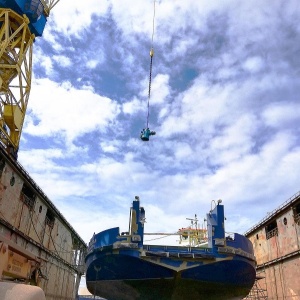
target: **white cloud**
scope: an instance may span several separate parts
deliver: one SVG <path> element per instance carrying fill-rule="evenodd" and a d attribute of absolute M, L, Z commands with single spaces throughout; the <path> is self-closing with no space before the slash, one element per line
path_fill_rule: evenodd
<path fill-rule="evenodd" d="M 230 113 L 229 109 L 230 105 L 229 100 L 233 96 L 230 94 L 232 91 L 232 87 L 225 87 L 217 86 L 212 88 L 205 85 L 205 83 L 197 80 L 192 86 L 181 95 L 178 96 L 171 105 L 173 106 L 170 112 L 162 124 L 162 130 L 161 134 L 164 136 L 171 136 L 177 133 L 187 132 L 188 134 L 197 133 L 199 139 L 203 138 L 203 131 L 205 134 L 209 134 L 214 131 L 214 127 L 218 124 L 222 124 L 226 119 L 230 119 Z"/>
<path fill-rule="evenodd" d="M 151 105 L 163 104 L 165 102 L 166 98 L 170 93 L 169 80 L 169 76 L 165 74 L 159 74 L 152 78 L 150 95 L 150 99 Z M 147 84 L 147 89 L 146 89 L 142 92 L 142 96 L 147 97 L 148 99 L 149 84 L 149 80 L 143 82 Z"/>
<path fill-rule="evenodd" d="M 296 122 L 299 123 L 300 113 L 300 105 L 297 103 L 289 103 L 284 102 L 280 103 L 273 103 L 268 106 L 263 112 L 262 115 L 265 122 L 268 126 L 271 126 L 276 128 L 280 128 L 284 125 L 296 123 Z"/>
<path fill-rule="evenodd" d="M 152 29 L 153 1 L 137 1 L 133 6 L 131 0 L 97 2 L 92 0 L 61 1 L 54 9 L 43 37 L 48 43 L 36 42 L 34 58 L 40 76 L 55 78 L 60 84 L 47 79 L 34 79 L 24 131 L 24 148 L 20 148 L 19 159 L 79 233 L 88 241 L 94 232 L 117 226 L 127 230 L 129 207 L 134 196 L 139 194 L 147 216 L 146 231 L 171 231 L 185 225 L 185 218 L 197 214 L 202 217 L 209 211 L 211 199 L 223 199 L 228 223 L 227 230 L 243 232 L 299 189 L 300 150 L 299 145 L 299 108 L 297 97 L 299 86 L 297 78 L 298 70 L 297 40 L 299 25 L 295 20 L 298 10 L 297 2 L 264 2 L 258 3 L 235 1 L 185 1 L 173 0 L 157 1 L 154 43 L 155 51 L 155 68 L 150 102 L 151 128 L 158 132 L 147 144 L 140 141 L 138 135 L 143 125 L 139 123 L 145 114 L 148 86 L 148 59 L 144 62 L 139 61 L 142 50 L 149 48 Z M 198 77 L 177 84 L 186 68 L 193 69 Z M 60 79 L 74 58 L 82 63 L 74 67 L 68 81 Z M 108 95 L 111 88 L 116 93 L 121 90 L 114 100 L 100 95 Z M 109 31 L 92 27 L 100 19 Z M 78 50 L 74 42 L 84 38 L 86 44 Z M 63 62 L 62 68 L 53 69 L 54 60 Z M 79 89 L 70 84 L 75 79 L 83 87 Z M 97 35 L 101 43 L 97 49 L 93 43 Z M 280 20 L 276 19 L 279 7 L 283 8 Z M 66 57 L 66 49 L 76 57 Z M 50 43 L 55 54 L 47 52 Z M 162 239 L 152 242 L 163 243 L 170 241 Z"/>
<path fill-rule="evenodd" d="M 179 143 L 175 149 L 174 153 L 176 161 L 177 160 L 181 160 L 179 159 L 190 157 L 193 153 L 193 152 L 190 146 L 186 143 Z"/>
<path fill-rule="evenodd" d="M 58 63 L 62 67 L 68 67 L 72 65 L 72 62 L 69 57 L 68 57 L 61 55 L 54 55 L 52 59 Z"/>
<path fill-rule="evenodd" d="M 31 166 L 31 170 L 34 172 L 40 172 L 42 167 L 43 170 L 49 170 L 53 171 L 55 169 L 59 168 L 53 161 L 53 159 L 62 158 L 64 157 L 64 153 L 63 153 L 62 149 L 55 148 L 51 148 L 46 150 L 38 149 L 34 149 L 30 151 L 20 151 L 19 158 L 20 160 L 25 161 L 27 166 Z"/>
<path fill-rule="evenodd" d="M 209 181 L 206 184 L 206 189 L 214 188 L 214 189 L 222 191 L 222 197 L 228 201 L 232 201 L 232 199 L 236 199 L 236 195 L 239 195 L 252 201 L 258 197 L 263 197 L 267 198 L 282 186 L 282 184 L 290 184 L 290 180 L 296 183 L 294 174 L 298 172 L 292 169 L 292 164 L 289 158 L 290 154 L 290 149 L 293 144 L 290 134 L 279 134 L 265 145 L 257 155 L 251 154 L 245 156 L 237 160 L 230 164 L 226 165 L 217 171 L 213 176 L 209 177 Z M 281 172 L 285 169 L 289 169 L 290 173 L 289 178 L 285 178 L 285 172 Z M 299 153 L 299 148 L 294 150 Z M 299 159 L 294 162 L 298 164 Z M 229 186 L 231 188 L 225 188 Z"/>
<path fill-rule="evenodd" d="M 43 55 L 42 49 L 38 46 L 36 47 L 35 47 L 33 51 L 34 51 L 33 60 L 33 65 L 38 65 L 39 67 L 43 67 L 44 70 L 47 76 L 51 76 L 53 73 L 53 66 L 52 61 L 50 57 L 44 54 Z"/>
<path fill-rule="evenodd" d="M 146 106 L 146 102 L 143 103 L 143 102 L 135 97 L 133 99 L 127 102 L 122 105 L 123 111 L 125 114 L 129 114 L 131 115 L 136 113 L 137 111 L 144 110 Z"/>
<path fill-rule="evenodd" d="M 30 110 L 30 114 L 26 117 L 26 121 L 24 131 L 29 134 L 40 136 L 49 136 L 58 135 L 65 136 L 67 140 L 71 141 L 82 134 L 96 130 L 105 131 L 107 126 L 114 121 L 120 110 L 118 104 L 109 98 L 99 96 L 88 89 L 78 90 L 72 87 L 70 83 L 66 82 L 60 85 L 47 79 L 36 79 L 33 84 L 29 106 Z"/>
<path fill-rule="evenodd" d="M 123 32 L 127 37 L 133 37 L 134 34 L 145 34 L 149 36 L 149 41 L 150 41 L 152 33 L 153 6 L 153 1 L 138 1 L 133 6 L 130 0 L 119 1 L 111 0 L 112 8 L 111 12 L 114 19 L 117 23 L 117 25 Z"/>
<path fill-rule="evenodd" d="M 87 62 L 87 67 L 93 69 L 96 67 L 99 62 L 96 60 L 91 60 Z"/>
<path fill-rule="evenodd" d="M 241 115 L 238 119 L 227 127 L 215 137 L 211 142 L 209 147 L 210 153 L 211 161 L 216 164 L 228 164 L 233 161 L 238 160 L 242 157 L 251 153 L 252 147 L 255 145 L 255 141 L 253 140 L 253 136 L 256 132 L 258 125 L 258 120 L 254 116 L 248 115 Z"/>
<path fill-rule="evenodd" d="M 106 13 L 109 6 L 109 1 L 104 1 L 100 2 L 96 0 L 88 0 L 84 1 L 78 0 L 72 0 L 72 4 L 69 0 L 66 1 L 60 1 L 53 9 L 51 13 L 49 18 L 55 22 L 55 26 L 57 30 L 58 30 L 67 36 L 73 35 L 79 35 L 87 27 L 93 24 L 92 14 L 101 15 Z"/>
<path fill-rule="evenodd" d="M 103 141 L 105 142 L 101 142 L 100 145 L 103 151 L 109 153 L 116 153 L 121 150 L 121 142 L 119 141 Z"/>
<path fill-rule="evenodd" d="M 255 73 L 259 71 L 264 67 L 264 63 L 261 57 L 256 56 L 254 57 L 247 58 L 243 65 L 244 69 L 250 72 Z"/>

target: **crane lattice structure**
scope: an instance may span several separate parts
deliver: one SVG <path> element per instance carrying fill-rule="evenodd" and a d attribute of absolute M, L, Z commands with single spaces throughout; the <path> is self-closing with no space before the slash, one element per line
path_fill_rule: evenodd
<path fill-rule="evenodd" d="M 27 107 L 31 86 L 33 44 L 36 37 L 41 37 L 51 10 L 60 0 L 0 0 L 0 144 L 16 159 L 23 125 Z"/>

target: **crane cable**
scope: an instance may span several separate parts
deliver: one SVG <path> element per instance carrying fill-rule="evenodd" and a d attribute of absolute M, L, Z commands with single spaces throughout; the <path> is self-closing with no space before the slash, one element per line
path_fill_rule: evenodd
<path fill-rule="evenodd" d="M 153 58 L 154 54 L 153 43 L 154 38 L 155 22 L 155 4 L 156 0 L 154 0 L 153 14 L 152 31 L 151 47 L 150 54 L 150 65 L 149 82 L 148 94 L 147 111 L 147 119 L 146 128 L 149 128 L 149 116 L 150 106 L 151 90 L 152 72 Z"/>

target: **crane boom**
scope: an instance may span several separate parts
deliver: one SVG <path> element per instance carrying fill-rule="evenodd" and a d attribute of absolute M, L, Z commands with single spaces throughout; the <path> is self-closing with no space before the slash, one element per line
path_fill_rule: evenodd
<path fill-rule="evenodd" d="M 60 0 L 41 0 L 42 4 L 43 4 L 45 13 L 47 17 L 49 16 L 50 12 L 53 8 Z"/>
<path fill-rule="evenodd" d="M 17 158 L 17 154 L 31 87 L 33 44 L 36 37 L 42 36 L 49 14 L 52 9 L 60 0 L 0 0 L 0 144 L 15 158 Z"/>

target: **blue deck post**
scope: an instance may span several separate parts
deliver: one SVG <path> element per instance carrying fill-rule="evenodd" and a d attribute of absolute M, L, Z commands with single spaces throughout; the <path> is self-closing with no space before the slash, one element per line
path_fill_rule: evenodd
<path fill-rule="evenodd" d="M 207 219 L 208 237 L 208 247 L 212 249 L 215 245 L 215 239 L 223 239 L 225 238 L 224 219 L 224 206 L 218 203 L 213 210 L 211 210 L 207 215 Z"/>
<path fill-rule="evenodd" d="M 138 242 L 138 247 L 143 247 L 144 230 L 145 212 L 144 208 L 140 206 L 139 196 L 136 196 L 135 199 L 132 204 L 132 208 L 131 229 L 131 233 L 130 231 L 132 243 L 133 242 Z"/>

